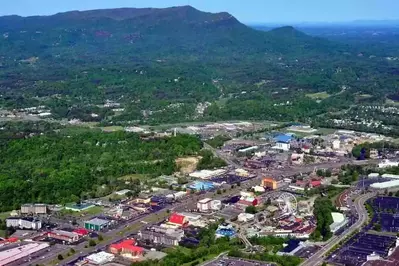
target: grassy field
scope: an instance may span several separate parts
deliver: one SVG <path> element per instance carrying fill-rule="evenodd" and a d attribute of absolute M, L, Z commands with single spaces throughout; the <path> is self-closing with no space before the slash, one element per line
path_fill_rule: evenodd
<path fill-rule="evenodd" d="M 319 92 L 317 93 L 312 93 L 306 94 L 306 96 L 312 99 L 317 100 L 315 99 L 319 99 L 321 100 L 326 99 L 331 96 L 331 95 L 326 92 Z"/>
<path fill-rule="evenodd" d="M 104 211 L 104 207 L 100 206 L 95 206 L 93 207 L 88 209 L 84 211 L 79 212 L 70 210 L 62 210 L 62 213 L 76 217 L 89 216 L 96 215 L 101 213 Z"/>
<path fill-rule="evenodd" d="M 122 131 L 125 129 L 121 126 L 108 126 L 106 127 L 101 127 L 102 130 L 108 132 Z"/>
<path fill-rule="evenodd" d="M 10 211 L 6 211 L 8 212 L 4 212 L 0 213 L 0 220 L 4 220 L 10 216 Z"/>

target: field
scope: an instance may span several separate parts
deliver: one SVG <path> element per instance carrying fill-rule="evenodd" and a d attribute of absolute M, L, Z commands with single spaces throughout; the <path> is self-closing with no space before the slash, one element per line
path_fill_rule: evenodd
<path fill-rule="evenodd" d="M 306 94 L 306 96 L 312 99 L 317 100 L 317 99 L 322 100 L 329 98 L 331 95 L 326 92 L 319 92 L 317 93 L 312 93 Z"/>
<path fill-rule="evenodd" d="M 110 132 L 121 131 L 125 129 L 121 126 L 108 126 L 106 127 L 101 127 L 102 130 L 106 132 Z"/>

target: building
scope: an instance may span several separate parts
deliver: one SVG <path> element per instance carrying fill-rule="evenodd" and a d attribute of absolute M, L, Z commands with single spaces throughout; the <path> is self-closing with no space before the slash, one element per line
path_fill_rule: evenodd
<path fill-rule="evenodd" d="M 12 249 L 3 249 L 0 253 L 0 265 L 7 265 L 15 263 L 17 263 L 17 261 L 30 256 L 36 253 L 48 248 L 50 244 L 44 243 L 39 243 L 33 242 L 35 243 L 30 243 L 11 248 Z M 19 263 L 18 265 L 22 264 L 23 263 Z"/>
<path fill-rule="evenodd" d="M 221 200 L 212 200 L 210 203 L 210 209 L 213 210 L 220 210 L 222 208 L 222 204 Z"/>
<path fill-rule="evenodd" d="M 199 200 L 197 204 L 197 209 L 201 212 L 207 212 L 211 210 L 211 203 L 212 199 L 210 198 L 206 198 Z"/>
<path fill-rule="evenodd" d="M 259 147 L 257 146 L 252 146 L 250 147 L 249 147 L 238 150 L 239 153 L 245 153 L 252 152 L 259 149 Z"/>
<path fill-rule="evenodd" d="M 282 134 L 275 137 L 276 145 L 272 148 L 285 151 L 289 151 L 290 149 L 290 145 L 292 138 L 293 137 L 285 134 Z"/>
<path fill-rule="evenodd" d="M 231 238 L 236 236 L 236 231 L 231 224 L 223 223 L 219 225 L 215 233 L 217 238 L 220 237 L 227 237 Z"/>
<path fill-rule="evenodd" d="M 123 257 L 127 257 L 131 259 L 136 259 L 134 258 L 142 257 L 144 253 L 144 249 L 142 247 L 136 246 L 136 242 L 135 239 L 128 239 L 118 243 L 110 245 L 109 249 L 111 253 L 123 256 Z"/>
<path fill-rule="evenodd" d="M 257 186 L 253 187 L 254 191 L 260 193 L 264 193 L 265 192 L 265 188 L 262 186 Z"/>
<path fill-rule="evenodd" d="M 72 243 L 76 242 L 80 239 L 80 235 L 74 232 L 71 232 L 63 230 L 53 230 L 49 232 L 48 233 L 48 237 L 67 242 L 68 243 Z"/>
<path fill-rule="evenodd" d="M 21 214 L 47 214 L 48 209 L 46 204 L 23 204 L 21 207 Z"/>
<path fill-rule="evenodd" d="M 277 189 L 278 185 L 277 187 L 277 182 L 272 178 L 264 178 L 262 181 L 261 185 L 266 188 L 270 188 L 274 190 Z"/>
<path fill-rule="evenodd" d="M 219 176 L 225 174 L 227 171 L 224 169 L 218 169 L 214 170 L 202 170 L 196 171 L 188 175 L 193 178 L 206 179 L 210 179 L 210 178 Z"/>
<path fill-rule="evenodd" d="M 348 221 L 342 213 L 336 212 L 331 212 L 332 217 L 333 219 L 333 223 L 330 225 L 330 229 L 333 234 L 343 227 L 348 223 Z"/>
<path fill-rule="evenodd" d="M 92 254 L 87 257 L 86 258 L 85 260 L 89 263 L 96 265 L 102 265 L 109 262 L 113 261 L 115 259 L 115 255 L 102 251 L 101 252 Z"/>
<path fill-rule="evenodd" d="M 387 160 L 385 160 L 381 162 L 378 165 L 379 169 L 380 168 L 397 167 L 399 164 L 398 162 L 394 162 Z"/>
<path fill-rule="evenodd" d="M 180 241 L 181 241 L 184 236 L 184 231 L 180 229 L 162 228 L 164 227 L 157 226 L 153 226 L 151 227 L 144 229 L 146 230 L 139 231 L 138 236 L 141 240 L 145 241 L 149 241 L 155 244 L 157 244 L 167 246 L 178 246 Z"/>
<path fill-rule="evenodd" d="M 85 211 L 95 206 L 94 204 L 88 203 L 80 203 L 78 204 L 70 204 L 65 206 L 65 209 L 77 212 Z"/>
<path fill-rule="evenodd" d="M 131 191 L 132 190 L 126 189 L 122 189 L 124 190 L 116 191 L 115 194 L 117 195 L 122 196 Z"/>
<path fill-rule="evenodd" d="M 91 230 L 100 231 L 105 228 L 109 226 L 110 225 L 110 221 L 102 219 L 96 217 L 96 218 L 90 220 L 85 222 L 84 225 L 85 229 Z"/>
<path fill-rule="evenodd" d="M 173 225 L 182 226 L 182 227 L 187 225 L 188 223 L 188 221 L 185 216 L 181 215 L 177 213 L 173 213 L 169 218 L 168 223 Z"/>
<path fill-rule="evenodd" d="M 42 225 L 42 224 L 41 220 L 31 217 L 22 218 L 18 217 L 12 217 L 6 219 L 6 226 L 9 227 L 17 228 L 22 229 L 28 229 L 37 230 L 41 229 Z"/>
<path fill-rule="evenodd" d="M 399 186 L 399 180 L 391 180 L 393 181 L 388 181 L 384 182 L 374 183 L 370 185 L 370 188 L 379 189 L 385 189 L 397 187 Z"/>
<path fill-rule="evenodd" d="M 310 182 L 310 186 L 313 188 L 321 186 L 321 181 L 315 180 Z"/>
<path fill-rule="evenodd" d="M 240 222 L 246 223 L 254 220 L 255 215 L 254 214 L 246 213 L 240 213 L 237 218 L 237 221 Z"/>
<path fill-rule="evenodd" d="M 332 143 L 332 148 L 335 150 L 339 150 L 340 148 L 340 140 L 333 140 Z"/>

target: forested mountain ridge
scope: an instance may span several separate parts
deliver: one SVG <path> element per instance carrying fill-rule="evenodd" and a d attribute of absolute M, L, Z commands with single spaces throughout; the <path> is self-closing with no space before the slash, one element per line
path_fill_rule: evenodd
<path fill-rule="evenodd" d="M 291 27 L 284 27 L 265 32 L 253 29 L 241 23 L 228 13 L 208 13 L 199 11 L 189 6 L 162 9 L 117 9 L 67 12 L 49 16 L 22 17 L 14 16 L 0 17 L 0 91 L 4 97 L 0 101 L 0 105 L 11 108 L 42 104 L 49 106 L 56 117 L 66 117 L 73 106 L 103 103 L 106 99 L 117 100 L 123 104 L 125 111 L 117 120 L 140 121 L 148 120 L 150 113 L 154 122 L 169 122 L 174 119 L 193 120 L 196 104 L 206 101 L 214 103 L 203 115 L 209 119 L 299 119 L 310 110 L 315 108 L 316 102 L 303 97 L 305 92 L 325 91 L 338 95 L 340 101 L 353 102 L 352 93 L 369 93 L 382 99 L 386 91 L 395 90 L 399 83 L 395 74 L 396 63 L 387 61 L 380 57 L 370 59 L 371 54 L 363 49 L 307 35 Z M 327 104 L 317 107 L 317 114 L 336 107 L 336 99 L 332 96 Z M 295 107 L 269 107 L 293 99 Z M 172 116 L 165 116 L 171 104 L 177 104 Z M 275 89 L 290 88 L 283 91 Z M 89 115 L 93 110 L 86 110 Z"/>

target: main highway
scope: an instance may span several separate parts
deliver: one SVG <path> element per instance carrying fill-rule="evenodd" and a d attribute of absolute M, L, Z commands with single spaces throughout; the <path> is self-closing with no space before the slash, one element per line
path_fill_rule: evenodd
<path fill-rule="evenodd" d="M 301 264 L 301 266 L 317 266 L 322 264 L 325 258 L 325 256 L 330 250 L 347 236 L 350 235 L 362 226 L 367 220 L 368 216 L 367 211 L 364 206 L 365 202 L 376 195 L 375 193 L 367 193 L 369 194 L 364 194 L 355 199 L 354 206 L 358 214 L 358 220 L 342 234 L 338 236 L 334 236 L 329 240 L 325 246 L 324 246 L 312 256 Z"/>

